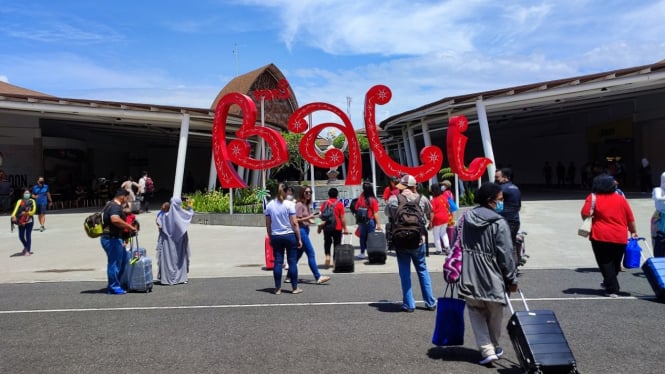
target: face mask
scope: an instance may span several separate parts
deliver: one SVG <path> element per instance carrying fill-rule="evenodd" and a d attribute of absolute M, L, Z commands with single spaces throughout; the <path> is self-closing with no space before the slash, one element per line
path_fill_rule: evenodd
<path fill-rule="evenodd" d="M 291 201 L 295 198 L 291 195 L 287 195 L 286 198 L 288 201 Z"/>
<path fill-rule="evenodd" d="M 32 196 L 29 194 L 24 194 L 23 197 L 24 199 L 28 199 Z"/>
<path fill-rule="evenodd" d="M 498 214 L 499 213 L 503 212 L 504 208 L 504 202 L 502 201 L 497 201 L 495 210 Z"/>

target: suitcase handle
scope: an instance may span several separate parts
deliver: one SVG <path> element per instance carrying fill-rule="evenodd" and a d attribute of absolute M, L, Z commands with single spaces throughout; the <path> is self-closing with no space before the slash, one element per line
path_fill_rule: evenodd
<path fill-rule="evenodd" d="M 518 292 L 521 298 L 526 311 L 528 312 L 529 310 L 526 300 L 521 289 L 522 288 L 518 288 Z M 509 296 L 507 292 L 505 292 L 504 295 L 508 305 L 511 312 L 511 315 L 515 313 Z"/>
<path fill-rule="evenodd" d="M 348 234 L 343 234 L 342 237 L 341 244 L 347 244 L 344 239 L 346 238 L 344 237 L 349 237 L 349 241 L 348 244 L 351 245 L 352 245 L 352 241 L 354 234 L 349 232 Z"/>

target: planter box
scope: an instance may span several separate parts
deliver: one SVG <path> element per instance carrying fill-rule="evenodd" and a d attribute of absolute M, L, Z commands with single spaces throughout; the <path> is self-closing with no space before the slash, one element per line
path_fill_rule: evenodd
<path fill-rule="evenodd" d="M 265 216 L 262 214 L 242 214 L 234 213 L 233 215 L 226 213 L 195 213 L 191 223 L 198 224 L 234 226 L 261 227 L 265 227 Z"/>

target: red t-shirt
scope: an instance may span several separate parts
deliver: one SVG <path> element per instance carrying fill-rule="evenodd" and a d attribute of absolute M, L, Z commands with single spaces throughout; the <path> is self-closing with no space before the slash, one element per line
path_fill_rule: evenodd
<path fill-rule="evenodd" d="M 345 212 L 344 204 L 336 198 L 330 198 L 320 206 L 320 210 L 322 214 L 327 204 L 333 204 L 338 203 L 334 207 L 334 212 L 335 216 L 336 226 L 335 230 L 342 231 L 343 229 L 342 222 Z"/>
<path fill-rule="evenodd" d="M 394 195 L 398 195 L 400 190 L 397 188 L 392 188 L 392 190 L 390 186 L 388 186 L 384 189 L 383 198 L 386 203 L 390 198 L 390 197 Z"/>
<path fill-rule="evenodd" d="M 431 201 L 433 217 L 432 226 L 437 226 L 449 223 L 449 205 L 447 199 L 444 195 L 439 195 Z"/>
<path fill-rule="evenodd" d="M 355 209 L 362 208 L 367 208 L 368 210 L 368 215 L 369 219 L 375 219 L 375 215 L 379 210 L 378 200 L 375 198 L 370 198 L 369 201 L 369 206 L 367 206 L 367 202 L 363 194 L 361 194 L 358 198 L 357 202 L 356 203 Z"/>
<path fill-rule="evenodd" d="M 626 199 L 622 196 L 616 193 L 608 194 L 596 194 L 595 208 L 592 222 L 591 239 L 610 243 L 627 244 L 628 240 L 628 224 L 635 221 L 633 213 Z M 582 215 L 587 216 L 590 214 L 591 202 L 591 193 L 586 199 L 581 211 Z"/>

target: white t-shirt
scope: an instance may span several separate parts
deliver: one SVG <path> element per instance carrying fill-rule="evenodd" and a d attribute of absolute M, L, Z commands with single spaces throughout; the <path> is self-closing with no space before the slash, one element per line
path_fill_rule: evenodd
<path fill-rule="evenodd" d="M 281 202 L 276 198 L 268 203 L 264 214 L 271 217 L 271 233 L 274 235 L 284 235 L 294 233 L 290 218 L 296 214 L 295 205 L 293 202 L 285 200 Z"/>

